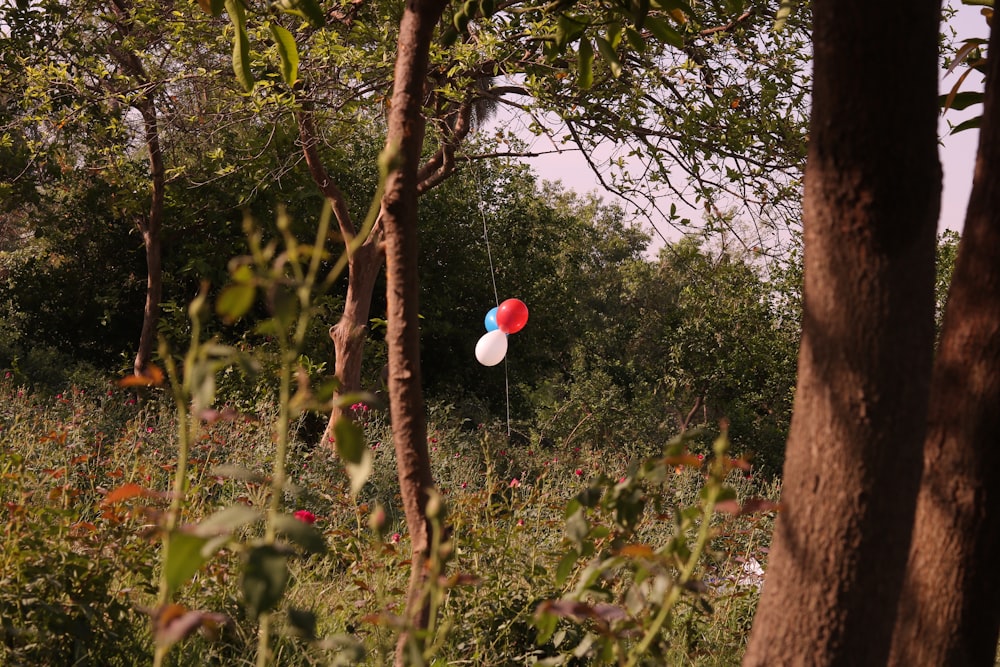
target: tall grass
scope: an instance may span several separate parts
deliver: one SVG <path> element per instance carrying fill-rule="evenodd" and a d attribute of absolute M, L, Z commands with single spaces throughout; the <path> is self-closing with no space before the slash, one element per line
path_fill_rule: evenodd
<path fill-rule="evenodd" d="M 0 564 L 0 665 L 131 665 L 148 663 L 155 649 L 148 614 L 156 604 L 160 544 L 155 527 L 168 507 L 178 444 L 172 400 L 160 390 L 72 389 L 46 396 L 15 386 L 9 378 L 0 382 L 0 498 L 5 516 Z M 553 632 L 540 634 L 538 605 L 572 595 L 588 558 L 614 557 L 610 536 L 568 571 L 559 569 L 572 545 L 566 507 L 603 479 L 612 485 L 637 474 L 637 456 L 619 443 L 541 444 L 507 439 L 506 429 L 494 424 L 469 426 L 442 405 L 431 412 L 429 435 L 435 478 L 447 513 L 440 542 L 441 574 L 434 583 L 440 618 L 428 645 L 432 664 L 481 665 L 600 663 L 604 641 L 635 645 L 631 632 L 594 618 L 560 617 Z M 289 560 L 290 584 L 273 618 L 273 662 L 280 665 L 390 664 L 408 575 L 408 540 L 399 501 L 390 430 L 383 412 L 360 406 L 357 414 L 374 457 L 374 472 L 356 497 L 340 462 L 324 449 L 312 449 L 306 439 L 292 438 L 287 461 L 286 510 L 314 518 L 329 548 L 323 555 L 295 555 Z M 760 583 L 748 574 L 755 562 L 765 563 L 772 515 L 714 513 L 703 556 L 656 641 L 672 664 L 727 665 L 740 661 Z M 275 453 L 272 425 L 278 407 L 263 403 L 256 411 L 202 426 L 190 448 L 188 489 L 179 522 L 192 523 L 234 503 L 262 509 L 269 500 L 269 473 Z M 243 564 L 238 554 L 225 549 L 201 568 L 177 595 L 184 608 L 219 612 L 226 622 L 207 625 L 173 649 L 173 665 L 254 665 L 258 631 L 240 595 Z M 674 511 L 699 505 L 706 478 L 699 461 L 689 455 L 652 487 L 629 542 L 659 548 L 678 536 Z M 637 570 L 609 569 L 600 584 L 609 602 L 631 610 L 624 597 Z M 741 501 L 754 495 L 775 499 L 778 490 L 731 471 L 726 480 Z M 107 503 L 109 495 L 129 482 L 154 492 L 118 503 Z M 217 475 L 221 462 L 250 471 L 238 478 Z M 244 540 L 263 537 L 263 525 L 242 526 Z"/>

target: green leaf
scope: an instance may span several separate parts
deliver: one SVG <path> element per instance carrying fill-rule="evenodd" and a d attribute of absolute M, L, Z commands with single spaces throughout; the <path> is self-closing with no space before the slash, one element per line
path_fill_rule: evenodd
<path fill-rule="evenodd" d="M 564 51 L 567 45 L 579 37 L 583 32 L 586 24 L 581 20 L 568 14 L 561 14 L 557 22 L 556 35 L 556 47 L 559 52 Z"/>
<path fill-rule="evenodd" d="M 166 558 L 163 567 L 164 579 L 167 585 L 168 595 L 172 595 L 183 584 L 198 571 L 208 558 L 202 552 L 202 547 L 207 543 L 207 538 L 186 532 L 176 531 L 171 533 L 167 541 Z"/>
<path fill-rule="evenodd" d="M 797 0 L 782 0 L 782 1 L 776 13 L 772 30 L 776 32 L 782 30 L 786 24 L 787 20 L 797 5 Z"/>
<path fill-rule="evenodd" d="M 264 484 L 267 480 L 264 476 L 245 467 L 232 464 L 221 464 L 212 468 L 210 475 L 214 476 L 228 478 L 256 484 Z"/>
<path fill-rule="evenodd" d="M 281 71 L 283 79 L 288 86 L 293 86 L 298 79 L 299 56 L 296 44 L 293 36 L 286 28 L 274 23 L 269 23 L 268 27 L 274 40 L 281 62 Z"/>
<path fill-rule="evenodd" d="M 228 325 L 237 321 L 250 310 L 253 305 L 256 295 L 256 288 L 251 284 L 232 284 L 223 289 L 216 301 L 216 312 Z"/>
<path fill-rule="evenodd" d="M 600 37 L 596 37 L 595 39 L 600 53 L 602 57 L 608 64 L 614 77 L 619 78 L 622 73 L 622 65 L 610 42 Z"/>
<path fill-rule="evenodd" d="M 594 53 L 593 48 L 589 40 L 585 37 L 580 40 L 577 65 L 578 73 L 578 84 L 580 88 L 585 90 L 590 88 L 593 84 L 593 63 Z"/>
<path fill-rule="evenodd" d="M 263 544 L 252 547 L 247 553 L 241 583 L 241 587 L 247 610 L 253 619 L 275 608 L 283 595 L 289 578 L 286 554 L 273 544 Z"/>
<path fill-rule="evenodd" d="M 243 504 L 237 504 L 223 508 L 200 522 L 194 528 L 192 533 L 200 537 L 210 537 L 230 534 L 240 527 L 253 522 L 261 518 L 261 513 L 257 510 Z"/>
<path fill-rule="evenodd" d="M 567 580 L 572 573 L 574 569 L 580 554 L 577 550 L 572 549 L 564 555 L 557 566 L 555 582 L 557 586 L 562 586 Z"/>
<path fill-rule="evenodd" d="M 650 16 L 646 18 L 645 25 L 657 39 L 676 48 L 683 48 L 684 44 L 683 37 L 679 32 L 662 20 L 656 17 Z"/>
<path fill-rule="evenodd" d="M 969 107 L 984 102 L 984 93 L 975 91 L 959 92 L 953 95 L 943 95 L 939 96 L 939 107 L 957 110 L 963 110 Z M 948 101 L 951 96 L 950 104 Z"/>
<path fill-rule="evenodd" d="M 316 638 L 316 631 L 317 619 L 314 612 L 307 610 L 293 608 L 289 608 L 287 612 L 289 624 L 294 634 L 305 639 L 312 640 Z"/>
<path fill-rule="evenodd" d="M 250 65 L 250 46 L 246 28 L 246 20 L 243 7 L 239 0 L 225 0 L 225 7 L 235 28 L 235 34 L 232 59 L 234 72 L 238 82 L 247 93 L 253 90 L 254 82 Z"/>
<path fill-rule="evenodd" d="M 646 48 L 646 42 L 639 32 L 629 26 L 624 29 L 625 39 L 631 47 L 634 50 L 640 53 L 644 52 Z"/>
<path fill-rule="evenodd" d="M 320 530 L 316 527 L 287 514 L 278 514 L 273 520 L 275 530 L 284 535 L 310 553 L 321 554 L 326 552 L 327 544 Z"/>
<path fill-rule="evenodd" d="M 554 614 L 541 611 L 541 606 L 534 619 L 534 623 L 537 629 L 536 642 L 539 646 L 546 644 L 554 633 L 558 625 L 559 617 Z"/>
<path fill-rule="evenodd" d="M 355 464 L 360 463 L 366 448 L 362 429 L 350 419 L 342 416 L 334 423 L 334 434 L 336 446 L 338 453 L 346 462 Z"/>
<path fill-rule="evenodd" d="M 950 134 L 954 134 L 971 129 L 976 129 L 980 128 L 982 120 L 982 116 L 978 116 L 967 120 L 954 127 Z"/>
<path fill-rule="evenodd" d="M 315 0 L 295 0 L 293 3 L 300 11 L 302 15 L 306 17 L 314 28 L 321 28 L 325 23 L 325 15 L 319 3 Z"/>
<path fill-rule="evenodd" d="M 334 425 L 334 438 L 338 453 L 345 462 L 345 467 L 351 481 L 352 494 L 356 496 L 360 491 L 370 476 L 373 468 L 373 458 L 370 449 L 366 446 L 363 433 L 360 427 L 345 416 L 341 416 Z"/>
<path fill-rule="evenodd" d="M 582 507 L 566 520 L 566 536 L 572 541 L 579 546 L 588 535 L 590 527 Z"/>
<path fill-rule="evenodd" d="M 616 49 L 621 43 L 623 32 L 622 24 L 618 21 L 614 21 L 608 25 L 606 33 L 608 41 L 613 49 Z"/>
<path fill-rule="evenodd" d="M 365 447 L 360 461 L 356 463 L 347 463 L 345 467 L 351 481 L 351 490 L 352 496 L 357 496 L 372 473 L 374 460 L 371 450 Z"/>

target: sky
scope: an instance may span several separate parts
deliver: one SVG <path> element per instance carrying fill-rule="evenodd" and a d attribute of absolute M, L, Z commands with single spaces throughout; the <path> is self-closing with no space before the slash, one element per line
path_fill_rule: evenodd
<path fill-rule="evenodd" d="M 939 124 L 941 143 L 940 153 L 944 175 L 939 231 L 946 229 L 961 231 L 971 185 L 979 130 L 967 130 L 954 135 L 949 134 L 950 128 L 982 110 L 978 107 L 961 112 L 951 111 L 941 117 Z M 558 153 L 552 153 L 530 159 L 530 164 L 541 179 L 552 181 L 561 181 L 564 186 L 582 193 L 595 191 L 606 200 L 614 200 L 613 196 L 604 192 L 582 155 L 572 149 Z M 944 4 L 955 7 L 958 13 L 951 23 L 959 40 L 968 37 L 988 37 L 988 29 L 979 7 L 962 5 L 958 0 L 950 0 Z M 948 75 L 943 69 L 940 89 L 943 95 L 952 89 L 964 69 L 959 68 Z M 963 81 L 962 90 L 982 90 L 982 79 L 975 74 Z M 556 148 L 547 137 L 532 140 L 532 149 L 540 151 L 550 151 Z M 676 235 L 666 228 L 659 230 L 665 234 Z"/>

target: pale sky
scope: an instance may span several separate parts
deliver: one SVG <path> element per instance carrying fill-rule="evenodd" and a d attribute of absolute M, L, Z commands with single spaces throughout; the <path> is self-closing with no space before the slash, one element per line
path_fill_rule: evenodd
<path fill-rule="evenodd" d="M 956 135 L 949 135 L 949 123 L 956 125 L 967 118 L 981 112 L 981 106 L 962 112 L 951 111 L 942 117 L 939 125 L 942 144 L 940 153 L 944 172 L 943 194 L 939 229 L 949 228 L 960 231 L 963 225 L 973 173 L 975 153 L 978 139 L 978 130 L 967 130 Z M 604 192 L 582 156 L 574 150 L 530 159 L 531 166 L 542 179 L 561 182 L 567 187 L 582 193 L 597 190 L 599 195 L 610 200 L 612 196 Z M 961 5 L 957 0 L 948 3 L 958 8 L 958 15 L 952 22 L 959 40 L 968 37 L 988 37 L 988 29 L 979 7 Z M 942 72 L 941 93 L 950 91 L 964 70 L 960 67 L 950 74 Z M 963 81 L 962 90 L 982 90 L 982 78 L 974 74 Z M 543 151 L 555 148 L 547 138 L 538 138 L 531 142 L 534 150 Z M 660 229 L 665 234 L 672 230 Z"/>

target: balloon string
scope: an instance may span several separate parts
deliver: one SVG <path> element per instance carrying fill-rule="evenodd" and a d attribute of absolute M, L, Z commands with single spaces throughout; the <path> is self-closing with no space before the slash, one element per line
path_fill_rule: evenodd
<path fill-rule="evenodd" d="M 482 183 L 478 169 L 473 169 L 476 181 L 479 197 L 478 207 L 483 225 L 483 236 L 486 247 L 490 270 L 490 275 L 494 292 L 495 300 L 497 307 L 499 307 L 499 299 L 495 272 L 489 240 L 488 233 L 487 218 L 485 213 L 485 209 Z M 508 364 L 505 356 L 504 360 L 505 380 L 505 391 L 507 434 L 509 439 L 511 432 L 510 399 Z"/>
<path fill-rule="evenodd" d="M 510 403 L 509 377 L 508 372 L 508 365 L 506 357 L 504 359 L 505 381 L 506 410 L 507 426 L 507 434 L 509 439 L 511 433 Z"/>
<path fill-rule="evenodd" d="M 481 217 L 484 231 L 483 235 L 485 242 L 488 258 L 490 270 L 490 274 L 495 297 L 496 305 L 499 306 L 499 300 L 495 272 L 489 240 L 488 236 L 487 221 L 484 208 L 481 183 L 479 183 L 480 196 L 479 197 L 479 210 Z M 477 181 L 479 180 L 477 172 Z M 509 412 L 509 404 L 508 406 L 508 414 Z"/>

